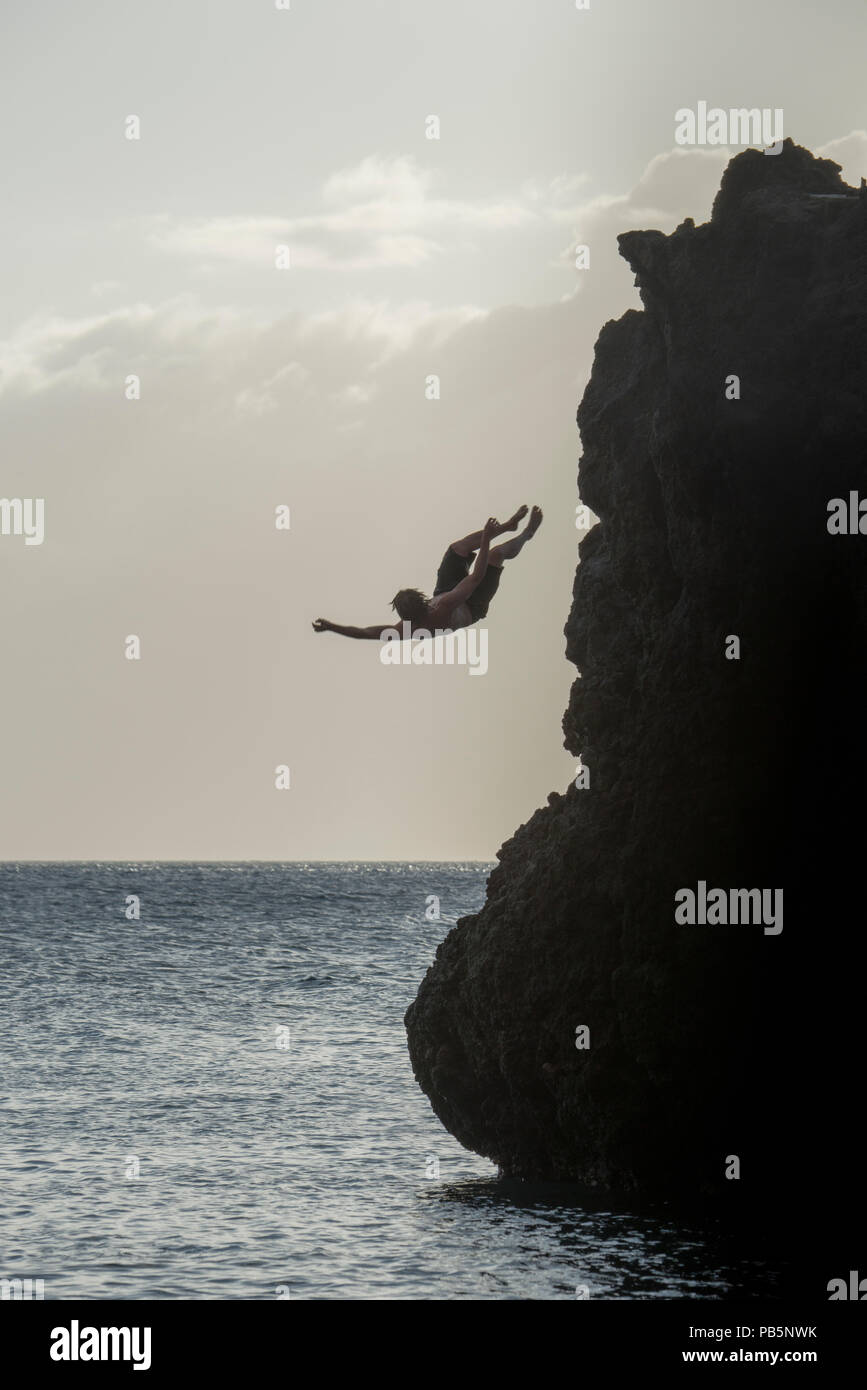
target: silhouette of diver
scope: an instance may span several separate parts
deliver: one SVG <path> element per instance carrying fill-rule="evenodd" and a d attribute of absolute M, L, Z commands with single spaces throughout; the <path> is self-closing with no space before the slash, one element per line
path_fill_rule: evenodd
<path fill-rule="evenodd" d="M 417 589 L 402 589 L 393 597 L 392 606 L 402 620 L 412 626 L 400 635 L 411 637 L 417 629 L 429 636 L 434 631 L 452 630 L 469 626 L 485 617 L 492 599 L 498 587 L 504 561 L 516 557 L 542 524 L 542 510 L 537 506 L 533 506 L 525 529 L 509 541 L 490 549 L 490 541 L 505 532 L 515 530 L 529 510 L 523 504 L 509 521 L 502 523 L 490 517 L 482 530 L 469 534 L 449 546 L 439 567 L 432 597 L 428 598 Z M 393 624 L 376 624 L 366 627 L 344 626 L 319 617 L 312 623 L 315 632 L 331 632 L 357 639 L 386 640 L 386 634 L 397 632 Z"/>

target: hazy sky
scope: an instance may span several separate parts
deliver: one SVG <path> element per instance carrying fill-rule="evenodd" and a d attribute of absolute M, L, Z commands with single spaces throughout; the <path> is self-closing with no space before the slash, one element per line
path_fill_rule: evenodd
<path fill-rule="evenodd" d="M 60 0 L 3 8 L 0 100 L 4 179 L 0 316 L 0 497 L 46 499 L 44 544 L 0 535 L 4 622 L 2 858 L 484 859 L 576 772 L 559 730 L 574 670 L 564 659 L 564 633 L 576 557 L 577 408 L 601 324 L 640 302 L 614 239 L 621 230 L 705 220 L 730 149 L 675 149 L 675 110 L 697 104 L 783 108 L 785 134 L 840 161 L 850 183 L 867 173 L 863 0 L 729 0 L 594 0 L 584 13 L 570 0 L 293 0 L 288 12 L 265 0 Z M 311 632 L 314 616 L 360 625 L 387 620 L 396 588 L 430 588 L 447 542 L 526 501 L 544 506 L 540 536 L 507 568 L 488 620 L 488 674 L 472 678 L 464 667 L 383 667 L 378 646 Z M 291 507 L 291 530 L 275 529 L 275 507 Z M 291 767 L 291 790 L 275 789 L 275 768 Z M 125 659 L 126 636 L 141 638 L 141 660 Z M 577 244 L 590 245 L 590 269 L 575 268 Z M 141 400 L 124 398 L 129 375 L 141 378 Z M 291 268 L 275 267 L 276 246 L 289 245 Z M 140 118 L 140 140 L 126 139 L 128 116 Z M 440 400 L 425 395 L 429 375 L 440 376 Z M 426 139 L 427 117 L 440 119 L 440 139 Z"/>

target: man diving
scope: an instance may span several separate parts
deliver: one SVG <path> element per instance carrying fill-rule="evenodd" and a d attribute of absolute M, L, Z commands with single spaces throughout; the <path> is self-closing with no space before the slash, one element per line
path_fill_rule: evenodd
<path fill-rule="evenodd" d="M 411 626 L 403 629 L 402 636 L 411 637 L 417 629 L 424 635 L 467 627 L 484 618 L 500 581 L 503 562 L 516 557 L 542 524 L 542 510 L 537 506 L 533 507 L 524 530 L 507 542 L 491 548 L 490 541 L 505 532 L 516 530 L 529 510 L 525 504 L 504 524 L 490 517 L 482 530 L 469 534 L 449 546 L 439 567 L 432 597 L 428 598 L 417 589 L 402 589 L 393 597 L 392 606 L 403 621 Z M 366 627 L 344 626 L 319 617 L 313 623 L 314 632 L 330 631 L 350 638 L 384 640 L 397 631 L 392 624 L 377 624 Z"/>

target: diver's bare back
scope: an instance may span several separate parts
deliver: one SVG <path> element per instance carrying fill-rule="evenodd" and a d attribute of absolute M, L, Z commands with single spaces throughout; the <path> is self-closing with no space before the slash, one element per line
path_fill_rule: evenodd
<path fill-rule="evenodd" d="M 471 625 L 477 621 L 466 602 L 462 601 L 455 603 L 452 594 L 448 593 L 433 598 L 429 605 L 429 616 L 435 628 L 448 629 L 453 630 Z"/>

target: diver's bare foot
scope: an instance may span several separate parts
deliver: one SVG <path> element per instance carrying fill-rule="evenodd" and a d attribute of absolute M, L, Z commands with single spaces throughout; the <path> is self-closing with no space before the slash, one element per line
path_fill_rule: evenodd
<path fill-rule="evenodd" d="M 516 530 L 521 520 L 527 515 L 528 509 L 527 505 L 523 504 L 517 510 L 513 516 L 506 522 L 502 525 L 502 531 Z"/>
<path fill-rule="evenodd" d="M 531 538 L 538 529 L 541 524 L 543 518 L 543 514 L 540 507 L 534 505 L 530 513 L 530 517 L 524 532 L 527 539 Z"/>

